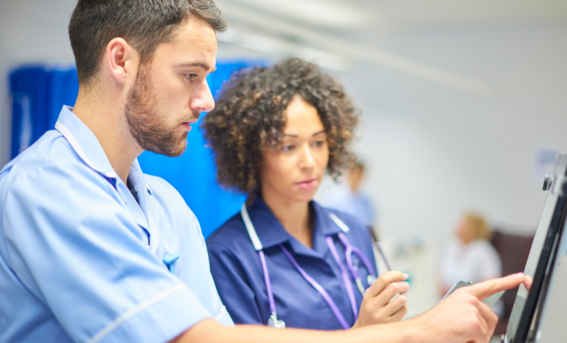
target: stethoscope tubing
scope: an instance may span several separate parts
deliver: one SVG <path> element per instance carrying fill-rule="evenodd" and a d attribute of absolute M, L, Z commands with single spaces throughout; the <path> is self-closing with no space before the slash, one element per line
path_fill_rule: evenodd
<path fill-rule="evenodd" d="M 338 307 L 326 290 L 317 282 L 301 268 L 297 262 L 289 252 L 284 246 L 280 244 L 280 247 L 283 252 L 288 258 L 294 266 L 309 284 L 318 291 L 327 303 L 338 320 L 343 328 L 345 330 L 350 328 L 348 323 L 340 311 Z M 275 307 L 275 301 L 274 304 Z"/>
<path fill-rule="evenodd" d="M 332 237 L 328 236 L 326 238 L 326 242 L 333 256 L 339 267 L 342 279 L 346 289 L 355 319 L 356 321 L 358 317 L 358 311 L 355 296 L 351 282 L 350 282 L 348 274 L 341 260 L 340 259 L 332 238 Z"/>
<path fill-rule="evenodd" d="M 258 237 L 245 205 L 244 203 L 241 209 L 241 215 L 251 240 L 255 249 L 258 253 L 263 272 L 270 309 L 271 314 L 269 322 L 273 324 L 276 320 L 278 327 L 285 327 L 285 322 L 277 319 L 277 310 L 270 279 L 265 256 L 261 242 Z M 356 255 L 366 268 L 370 276 L 374 277 L 374 269 L 365 255 L 357 248 L 351 245 L 344 233 L 340 232 L 338 235 L 339 239 L 345 248 L 345 257 L 350 275 L 355 282 L 360 292 L 364 296 L 365 291 L 357 271 L 352 260 L 352 254 Z M 294 258 L 281 243 L 279 246 L 282 251 L 296 269 L 312 287 L 319 292 L 331 309 L 336 318 L 344 329 L 349 329 L 350 327 L 336 304 L 326 290 L 302 269 Z M 340 259 L 333 240 L 332 236 L 327 236 L 326 241 L 339 268 L 341 273 L 341 277 L 346 289 L 353 312 L 355 320 L 358 318 L 358 310 L 352 284 L 349 279 L 348 273 Z M 341 221 L 338 217 L 331 213 L 331 219 L 345 232 L 349 231 L 348 226 Z"/>

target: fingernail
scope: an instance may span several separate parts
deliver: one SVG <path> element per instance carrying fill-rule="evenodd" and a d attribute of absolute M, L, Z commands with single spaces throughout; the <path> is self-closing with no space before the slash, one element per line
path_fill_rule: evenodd
<path fill-rule="evenodd" d="M 523 281 L 524 277 L 524 274 L 522 273 L 518 273 L 516 274 L 515 274 L 518 281 Z"/>
<path fill-rule="evenodd" d="M 404 280 L 405 280 L 409 279 L 409 275 L 405 273 L 403 273 Z"/>

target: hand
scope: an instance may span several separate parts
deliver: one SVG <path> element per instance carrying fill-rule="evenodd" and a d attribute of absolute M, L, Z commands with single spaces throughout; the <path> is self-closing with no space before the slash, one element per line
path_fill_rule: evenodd
<path fill-rule="evenodd" d="M 359 317 L 353 328 L 374 324 L 394 322 L 400 321 L 407 312 L 406 302 L 407 298 L 404 294 L 408 292 L 409 284 L 405 281 L 408 277 L 407 275 L 397 271 L 391 271 L 380 275 L 367 290 L 363 298 L 359 312 Z M 401 295 L 392 300 L 397 294 Z"/>
<path fill-rule="evenodd" d="M 489 342 L 499 318 L 490 308 L 480 301 L 498 292 L 516 287 L 524 281 L 524 275 L 519 273 L 461 288 L 457 290 L 429 311 L 411 320 L 413 327 L 417 332 L 417 336 L 422 337 L 424 342 L 428 342 L 434 337 L 436 342 L 465 342 L 484 343 Z"/>
<path fill-rule="evenodd" d="M 531 276 L 527 275 L 525 275 L 523 285 L 524 283 L 525 288 L 529 291 L 530 291 L 533 281 L 533 278 Z"/>

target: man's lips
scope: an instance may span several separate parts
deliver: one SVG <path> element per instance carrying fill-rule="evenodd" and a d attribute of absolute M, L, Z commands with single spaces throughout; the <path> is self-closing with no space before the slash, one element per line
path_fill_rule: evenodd
<path fill-rule="evenodd" d="M 311 189 L 317 186 L 318 182 L 318 179 L 316 178 L 310 178 L 299 182 L 296 182 L 295 185 L 299 187 L 301 189 L 306 190 Z"/>
<path fill-rule="evenodd" d="M 189 124 L 192 124 L 198 121 L 196 120 L 198 119 L 193 119 L 195 120 L 191 120 L 186 122 L 181 123 L 181 126 L 185 128 L 188 131 L 192 130 L 191 129 L 191 125 Z"/>

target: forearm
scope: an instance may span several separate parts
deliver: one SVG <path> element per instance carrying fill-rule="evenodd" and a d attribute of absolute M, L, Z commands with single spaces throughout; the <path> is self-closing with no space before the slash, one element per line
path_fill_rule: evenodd
<path fill-rule="evenodd" d="M 212 320 L 208 319 L 198 323 L 178 337 L 173 343 L 203 342 L 220 343 L 230 342 L 235 343 L 263 343 L 267 342 L 274 343 L 311 343 L 315 342 L 334 343 L 371 343 L 419 342 L 416 332 L 412 328 L 410 321 L 384 325 L 376 325 L 344 331 L 321 331 L 286 328 L 282 330 L 264 326 L 246 325 L 238 325 L 234 327 L 226 327 Z"/>

